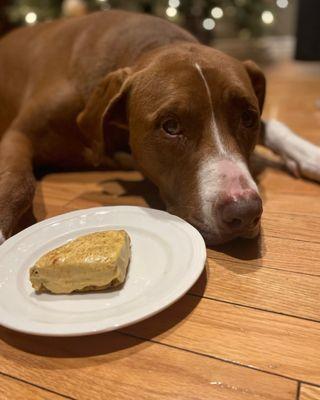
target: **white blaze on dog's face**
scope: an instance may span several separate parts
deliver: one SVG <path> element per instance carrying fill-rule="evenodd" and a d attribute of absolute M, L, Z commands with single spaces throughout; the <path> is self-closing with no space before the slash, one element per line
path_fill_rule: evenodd
<path fill-rule="evenodd" d="M 243 64 L 216 51 L 210 64 L 206 56 L 212 56 L 213 49 L 204 48 L 201 60 L 195 60 L 195 55 L 191 53 L 180 60 L 175 52 L 166 55 L 165 62 L 161 58 L 135 83 L 130 96 L 130 142 L 133 154 L 142 171 L 157 185 L 169 211 L 182 217 L 198 228 L 209 243 L 221 243 L 238 236 L 255 237 L 259 231 L 262 206 L 257 187 L 248 169 L 247 162 L 257 141 L 260 122 L 259 101 L 248 73 Z"/>
<path fill-rule="evenodd" d="M 259 198 L 257 186 L 252 177 L 245 162 L 235 154 L 232 154 L 223 143 L 223 138 L 216 122 L 212 101 L 211 91 L 199 63 L 194 64 L 202 80 L 208 97 L 208 101 L 211 111 L 210 129 L 215 149 L 215 154 L 209 154 L 200 164 L 198 179 L 200 202 L 202 213 L 203 224 L 201 228 L 205 237 L 210 241 L 211 238 L 216 241 L 225 240 L 222 238 L 235 233 L 240 233 L 248 237 L 254 237 L 259 233 L 260 221 L 260 217 L 262 210 Z M 239 201 L 245 201 L 247 209 L 254 207 L 249 212 L 250 215 L 246 215 L 236 208 Z M 233 203 L 235 208 L 229 215 L 225 216 L 226 212 L 224 208 Z M 214 205 L 211 200 L 215 198 Z"/>

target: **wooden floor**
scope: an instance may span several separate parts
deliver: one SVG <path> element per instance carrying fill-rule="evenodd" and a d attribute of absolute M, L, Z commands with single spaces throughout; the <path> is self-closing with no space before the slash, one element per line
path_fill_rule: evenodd
<path fill-rule="evenodd" d="M 117 332 L 82 338 L 46 338 L 27 336 L 0 328 L 0 399 L 86 399 L 149 400 L 153 399 L 198 400 L 320 400 L 320 185 L 295 179 L 286 174 L 276 158 L 261 149 L 257 177 L 264 200 L 263 235 L 259 240 L 236 242 L 218 249 L 208 249 L 207 270 L 184 298 L 162 313 L 146 321 Z M 89 172 L 80 173 L 50 174 L 39 183 L 35 204 L 36 217 L 41 219 L 74 209 L 109 204 L 136 204 L 156 207 L 160 204 L 153 192 L 137 172 Z M 320 101 L 320 64 L 284 64 L 268 69 L 269 89 L 265 116 L 281 119 L 302 134 L 320 145 L 320 105 L 316 106 L 316 100 Z"/>

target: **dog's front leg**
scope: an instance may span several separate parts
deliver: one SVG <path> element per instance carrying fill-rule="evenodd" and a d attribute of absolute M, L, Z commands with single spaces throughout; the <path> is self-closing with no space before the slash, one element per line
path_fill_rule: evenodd
<path fill-rule="evenodd" d="M 304 177 L 310 179 L 315 180 L 320 182 L 320 147 L 317 146 L 300 137 L 284 124 L 276 120 L 262 121 L 261 144 L 265 146 L 280 155 L 289 171 L 297 177 Z"/>
<path fill-rule="evenodd" d="M 10 236 L 19 219 L 26 210 L 31 207 L 35 189 L 35 179 L 33 173 L 32 162 L 33 150 L 31 141 L 29 137 L 21 131 L 14 129 L 10 129 L 4 133 L 0 143 L 0 244 Z"/>

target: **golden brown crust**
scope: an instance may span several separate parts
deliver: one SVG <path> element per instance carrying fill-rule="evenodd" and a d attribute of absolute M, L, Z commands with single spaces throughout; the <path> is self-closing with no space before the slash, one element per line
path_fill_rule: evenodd
<path fill-rule="evenodd" d="M 130 239 L 127 233 L 123 230 L 117 230 L 115 231 L 105 231 L 93 233 L 79 237 L 64 245 L 50 251 L 41 257 L 30 270 L 30 281 L 36 292 L 51 292 L 57 294 L 65 294 L 73 292 L 80 292 L 104 290 L 111 287 L 115 287 L 121 285 L 125 280 L 127 269 L 130 259 Z"/>

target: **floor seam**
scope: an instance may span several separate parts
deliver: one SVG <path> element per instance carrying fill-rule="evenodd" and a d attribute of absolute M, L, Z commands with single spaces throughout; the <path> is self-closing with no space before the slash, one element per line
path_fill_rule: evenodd
<path fill-rule="evenodd" d="M 237 362 L 232 361 L 209 354 L 202 353 L 197 351 L 184 348 L 166 343 L 160 342 L 153 339 L 146 338 L 141 336 L 121 331 L 117 332 L 126 336 L 131 337 L 163 346 L 174 349 L 179 350 L 200 356 L 216 360 L 222 362 L 256 371 L 270 375 L 279 377 L 293 382 L 297 382 L 298 380 L 297 378 L 293 378 L 285 375 L 276 373 L 261 369 L 257 367 L 251 366 Z M 320 387 L 320 383 L 318 384 L 312 382 L 306 381 L 299 379 L 299 382 L 304 384 L 311 385 L 316 387 Z"/>
<path fill-rule="evenodd" d="M 0 371 L 0 375 L 4 376 L 11 379 L 18 381 L 37 388 L 51 393 L 59 396 L 63 398 L 72 400 L 76 400 L 76 398 L 63 394 L 47 388 L 34 383 L 15 376 L 4 372 Z"/>
<path fill-rule="evenodd" d="M 219 299 L 213 297 L 200 295 L 191 292 L 187 292 L 187 295 L 201 298 L 205 298 L 205 299 L 219 302 L 231 305 L 236 305 L 234 306 L 240 307 L 257 310 L 258 311 L 266 312 L 272 314 L 280 315 L 303 320 L 310 321 L 308 322 L 320 323 L 320 320 L 318 320 L 306 317 L 302 317 L 294 315 L 266 309 L 252 306 L 238 303 L 225 300 Z"/>

